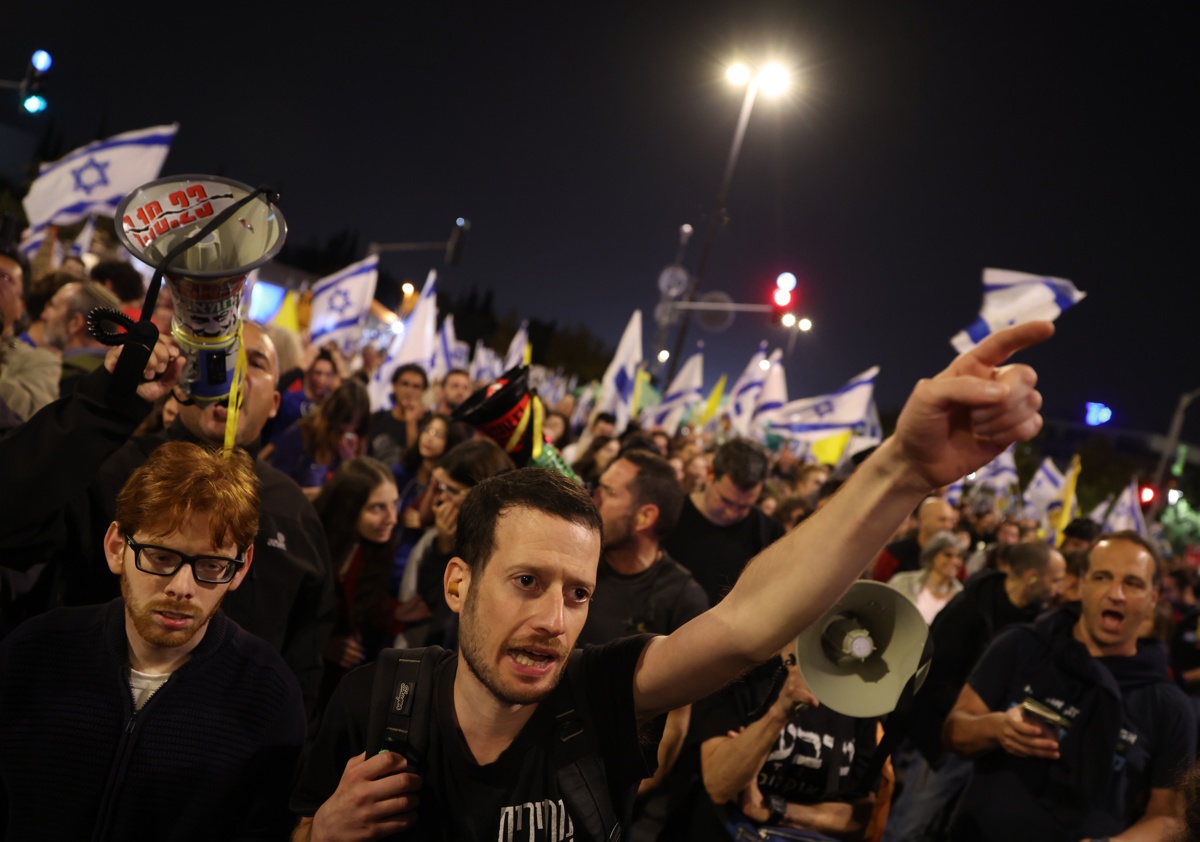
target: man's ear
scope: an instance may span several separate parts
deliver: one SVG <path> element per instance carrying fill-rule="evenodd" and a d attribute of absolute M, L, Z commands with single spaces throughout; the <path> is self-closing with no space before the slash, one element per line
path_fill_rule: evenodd
<path fill-rule="evenodd" d="M 273 401 L 271 410 L 268 416 L 269 419 L 275 417 L 281 402 L 282 395 L 277 389 L 273 394 Z"/>
<path fill-rule="evenodd" d="M 115 520 L 109 526 L 103 541 L 105 555 L 110 571 L 115 575 L 121 575 L 123 568 L 126 548 L 125 537 Z"/>
<path fill-rule="evenodd" d="M 638 507 L 635 519 L 635 529 L 639 531 L 646 529 L 653 529 L 655 526 L 659 517 L 659 508 L 656 504 L 648 503 Z"/>
<path fill-rule="evenodd" d="M 246 550 L 244 554 L 244 562 L 230 583 L 228 591 L 233 591 L 238 588 L 250 569 L 253 558 L 254 550 L 253 543 Z"/>
<path fill-rule="evenodd" d="M 460 557 L 453 557 L 447 564 L 444 574 L 444 595 L 448 605 L 453 612 L 460 614 L 470 585 L 471 575 L 471 570 Z"/>

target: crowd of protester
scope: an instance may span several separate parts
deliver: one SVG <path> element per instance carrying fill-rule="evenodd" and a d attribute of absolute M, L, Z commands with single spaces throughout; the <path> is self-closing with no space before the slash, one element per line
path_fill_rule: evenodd
<path fill-rule="evenodd" d="M 862 575 L 886 583 L 915 604 L 935 640 L 933 665 L 914 711 L 900 720 L 855 719 L 827 708 L 807 688 L 792 645 L 709 699 L 668 715 L 658 749 L 658 769 L 640 790 L 628 839 L 924 839 L 1077 838 L 1162 838 L 1160 833 L 1192 833 L 1196 775 L 1184 778 L 1194 760 L 1200 701 L 1200 604 L 1196 573 L 1132 533 L 1104 536 L 1090 520 L 1075 520 L 1055 550 L 1037 523 L 997 511 L 990 499 L 953 505 L 936 494 L 923 502 Z M 416 364 L 395 369 L 391 405 L 372 412 L 365 383 L 376 354 L 345 361 L 335 348 L 306 348 L 295 334 L 273 327 L 245 331 L 252 370 L 236 442 L 256 460 L 241 469 L 259 481 L 257 536 L 237 539 L 237 550 L 253 549 L 253 570 L 230 589 L 223 612 L 276 653 L 294 678 L 310 745 L 334 688 L 347 673 L 392 646 L 457 645 L 458 617 L 446 603 L 442 572 L 455 554 L 458 511 L 473 486 L 517 468 L 503 449 L 455 419 L 454 411 L 479 384 L 457 369 L 436 383 Z M 603 526 L 602 561 L 583 640 L 592 644 L 639 632 L 670 633 L 724 598 L 749 560 L 823 507 L 858 462 L 822 465 L 716 430 L 617 429 L 617 417 L 602 411 L 573 429 L 569 403 L 546 408 L 544 431 L 594 498 Z M 14 528 L 3 531 L 9 560 L 0 571 L 0 626 L 7 635 L 51 608 L 101 603 L 116 593 L 98 554 L 123 483 L 168 443 L 218 444 L 223 434 L 224 408 L 181 406 L 172 394 L 149 394 L 153 399 L 91 469 L 76 464 L 78 493 L 50 522 L 73 538 L 39 543 Z M 4 328 L 0 375 L 0 412 L 11 435 L 56 399 L 88 398 L 111 361 L 80 325 L 92 306 L 131 307 L 141 295 L 116 268 L 101 263 L 86 279 L 60 271 L 35 279 L 16 254 L 0 255 L 0 307 Z M 891 725 L 903 731 L 890 763 L 872 762 L 879 735 Z M 1045 686 L 1067 702 L 1047 713 L 1032 689 Z M 8 799 L 15 795 L 13 766 L 0 759 Z M 5 799 L 0 810 L 34 827 L 27 814 Z M 1118 757 L 1096 734 L 1112 732 Z M 285 819 L 262 832 L 286 835 Z"/>

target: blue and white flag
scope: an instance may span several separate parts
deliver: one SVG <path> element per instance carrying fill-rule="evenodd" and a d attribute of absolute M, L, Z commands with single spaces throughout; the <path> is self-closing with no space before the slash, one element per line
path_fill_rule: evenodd
<path fill-rule="evenodd" d="M 542 366 L 531 366 L 530 375 L 530 385 L 536 389 L 541 400 L 547 411 L 554 409 L 563 399 L 568 391 L 568 381 L 561 368 L 555 371 L 550 371 Z"/>
<path fill-rule="evenodd" d="M 953 507 L 957 508 L 962 500 L 965 478 L 960 478 L 946 487 L 942 498 Z"/>
<path fill-rule="evenodd" d="M 836 434 L 852 430 L 866 420 L 879 367 L 875 366 L 860 374 L 832 393 L 790 402 L 781 409 L 778 419 L 768 425 L 770 431 L 783 437 L 813 442 L 820 441 Z"/>
<path fill-rule="evenodd" d="M 312 291 L 309 344 L 321 346 L 333 341 L 346 359 L 353 357 L 360 349 L 363 325 L 374 297 L 378 275 L 378 255 L 372 255 L 315 282 Z"/>
<path fill-rule="evenodd" d="M 529 343 L 528 334 L 528 320 L 523 320 L 510 343 L 503 361 L 503 372 L 524 364 L 527 347 Z"/>
<path fill-rule="evenodd" d="M 596 411 L 613 413 L 617 420 L 616 429 L 618 434 L 625 429 L 630 421 L 638 370 L 643 361 L 642 346 L 642 319 L 640 310 L 635 309 L 624 331 L 614 356 L 602 378 L 600 394 L 596 403 Z"/>
<path fill-rule="evenodd" d="M 469 371 L 472 381 L 476 383 L 490 383 L 497 379 L 504 371 L 502 361 L 497 353 L 489 347 L 485 345 L 481 339 L 477 339 L 475 344 L 474 353 L 470 362 Z"/>
<path fill-rule="evenodd" d="M 987 488 L 998 494 L 1007 494 L 1012 486 L 1018 484 L 1018 475 L 1015 460 L 1015 445 L 1011 445 L 976 472 L 975 482 L 976 488 Z"/>
<path fill-rule="evenodd" d="M 1103 523 L 1104 532 L 1113 532 L 1131 530 L 1136 532 L 1144 538 L 1148 538 L 1149 534 L 1141 506 L 1138 484 L 1134 478 L 1122 492 L 1113 505 Z"/>
<path fill-rule="evenodd" d="M 740 376 L 729 391 L 723 413 L 729 420 L 731 431 L 737 436 L 745 436 L 749 434 L 755 406 L 766 379 L 766 369 L 763 364 L 767 361 L 767 342 L 762 341 Z"/>
<path fill-rule="evenodd" d="M 1060 506 L 1063 493 L 1064 476 L 1051 459 L 1046 457 L 1024 490 L 1023 495 L 1026 505 L 1037 520 L 1042 521 L 1047 517 L 1052 507 Z"/>
<path fill-rule="evenodd" d="M 750 435 L 760 441 L 765 440 L 767 425 L 778 418 L 782 409 L 788 403 L 786 376 L 782 361 L 782 349 L 775 349 L 767 360 L 769 367 L 765 375 L 763 387 L 758 393 L 750 423 Z"/>
<path fill-rule="evenodd" d="M 158 177 L 178 128 L 178 123 L 124 133 L 77 149 L 58 160 L 42 165 L 23 202 L 30 227 L 21 245 L 22 252 L 32 254 L 42 242 L 47 227 L 51 225 L 69 225 L 92 214 L 113 217 L 118 203 L 133 189 Z"/>
<path fill-rule="evenodd" d="M 86 222 L 74 240 L 69 250 L 69 255 L 81 259 L 90 252 L 92 243 L 96 229 L 95 216 L 89 215 Z"/>
<path fill-rule="evenodd" d="M 467 369 L 470 351 L 469 346 L 464 342 L 458 340 L 455 331 L 453 314 L 447 314 L 443 320 L 442 325 L 438 332 L 435 351 L 431 369 L 429 373 L 430 379 L 436 382 L 443 380 L 448 372 L 455 369 Z"/>
<path fill-rule="evenodd" d="M 882 426 L 876 402 L 872 396 L 869 403 L 865 420 L 853 428 L 851 436 L 842 454 L 842 463 L 846 462 L 858 453 L 881 444 L 883 439 Z M 951 505 L 957 505 L 957 500 Z"/>
<path fill-rule="evenodd" d="M 661 402 L 650 414 L 650 423 L 652 427 L 660 428 L 672 437 L 676 435 L 680 425 L 688 412 L 703 400 L 703 359 L 702 344 L 698 343 L 697 350 L 683 365 L 665 393 Z"/>
<path fill-rule="evenodd" d="M 431 269 L 398 343 L 393 342 L 388 354 L 371 381 L 369 390 L 373 410 L 389 408 L 393 400 L 391 380 L 394 372 L 400 365 L 411 363 L 419 364 L 427 373 L 432 365 L 435 348 L 437 314 L 436 293 L 436 270 Z"/>
<path fill-rule="evenodd" d="M 951 344 L 960 353 L 967 351 L 992 333 L 1006 327 L 1037 320 L 1053 321 L 1064 311 L 1084 298 L 1086 293 L 1079 291 L 1070 280 L 986 267 L 983 272 L 984 299 L 979 318 L 972 324 L 952 337 Z"/>
<path fill-rule="evenodd" d="M 598 381 L 593 381 L 581 388 L 577 397 L 576 404 L 571 417 L 572 438 L 577 437 L 587 426 L 592 415 L 601 386 Z"/>

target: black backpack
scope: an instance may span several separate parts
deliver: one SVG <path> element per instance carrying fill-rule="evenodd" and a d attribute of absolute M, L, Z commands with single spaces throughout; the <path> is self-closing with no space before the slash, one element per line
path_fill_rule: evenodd
<path fill-rule="evenodd" d="M 582 650 L 576 649 L 569 655 L 565 677 L 545 701 L 554 717 L 556 737 L 550 751 L 560 792 L 575 824 L 576 838 L 596 842 L 620 842 L 624 835 L 610 795 L 605 769 L 596 744 L 595 729 L 584 694 L 580 661 Z M 366 753 L 368 757 L 384 749 L 405 755 L 414 771 L 423 772 L 427 767 L 435 669 L 443 660 L 457 655 L 452 651 L 433 646 L 413 649 L 384 649 L 376 664 L 366 740 Z M 441 834 L 428 822 L 419 822 L 404 839 L 441 839 Z M 623 815 L 629 814 L 633 802 L 623 805 Z"/>

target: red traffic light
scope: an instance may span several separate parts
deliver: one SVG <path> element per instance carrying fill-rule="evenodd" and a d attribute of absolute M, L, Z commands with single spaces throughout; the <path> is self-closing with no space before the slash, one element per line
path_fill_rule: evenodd
<path fill-rule="evenodd" d="M 1156 491 L 1152 486 L 1144 485 L 1139 490 L 1139 497 L 1142 505 L 1147 505 L 1153 502 L 1156 496 Z"/>
<path fill-rule="evenodd" d="M 792 300 L 792 292 L 778 287 L 773 294 L 773 300 L 776 307 L 785 308 L 791 304 Z"/>

